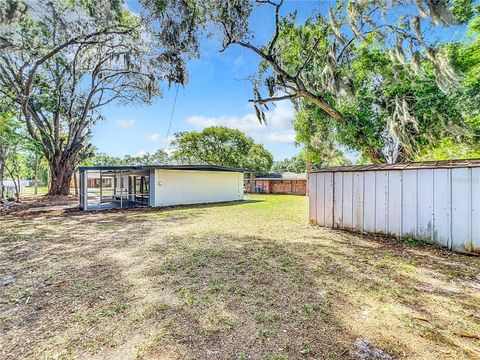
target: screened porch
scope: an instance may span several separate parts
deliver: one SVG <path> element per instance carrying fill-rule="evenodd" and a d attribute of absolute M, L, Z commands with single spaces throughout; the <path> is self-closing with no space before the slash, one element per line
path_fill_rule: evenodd
<path fill-rule="evenodd" d="M 135 207 L 150 205 L 150 170 L 120 169 L 109 168 L 107 169 L 80 170 L 80 206 L 85 210 L 98 210 Z"/>

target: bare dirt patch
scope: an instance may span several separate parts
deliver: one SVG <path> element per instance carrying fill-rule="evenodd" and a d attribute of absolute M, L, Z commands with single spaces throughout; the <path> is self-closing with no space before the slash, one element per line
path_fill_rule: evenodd
<path fill-rule="evenodd" d="M 109 212 L 11 217 L 0 221 L 0 277 L 13 276 L 13 283 L 0 286 L 0 357 L 7 359 L 86 359 L 325 359 L 358 358 L 461 359 L 480 358 L 480 285 L 480 259 L 452 253 L 432 246 L 412 246 L 391 240 L 328 230 L 307 225 L 306 198 L 293 196 L 255 196 L 251 202 L 165 209 L 144 209 Z"/>
<path fill-rule="evenodd" d="M 66 212 L 71 212 L 78 204 L 78 197 L 74 196 L 51 196 L 45 195 L 41 196 L 35 195 L 37 196 L 24 196 L 21 201 L 17 203 L 9 202 L 8 206 L 0 204 L 0 216 L 24 216 L 34 212 L 36 213 L 56 211 L 56 215 Z M 68 207 L 72 209 L 63 209 L 55 210 L 55 207 Z"/>

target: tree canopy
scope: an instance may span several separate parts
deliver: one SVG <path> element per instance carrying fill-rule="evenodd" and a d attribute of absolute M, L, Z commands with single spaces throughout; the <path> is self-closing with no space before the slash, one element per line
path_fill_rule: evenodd
<path fill-rule="evenodd" d="M 316 170 L 325 167 L 334 166 L 351 165 L 351 161 L 343 155 L 342 151 L 335 150 L 330 157 L 320 156 L 318 152 L 307 147 L 294 156 L 279 161 L 275 161 L 272 166 L 271 171 L 276 172 L 287 172 L 302 173 L 311 170 Z M 310 168 L 306 166 L 310 164 Z"/>
<path fill-rule="evenodd" d="M 299 105 L 299 112 L 296 117 L 297 140 L 327 156 L 330 150 L 340 145 L 360 153 L 364 161 L 371 161 L 374 157 L 372 153 L 380 154 L 384 162 L 409 161 L 419 158 L 437 157 L 438 152 L 429 152 L 429 149 L 439 148 L 446 143 L 458 144 L 459 148 L 465 148 L 464 144 L 477 142 L 479 128 L 478 123 L 471 119 L 478 117 L 478 110 L 473 106 L 469 106 L 479 94 L 478 90 L 466 86 L 462 73 L 469 73 L 472 62 L 460 68 L 452 55 L 452 47 L 458 53 L 476 46 L 474 42 L 467 45 L 445 45 L 437 51 L 450 60 L 444 67 L 453 73 L 449 89 L 444 81 L 439 81 L 439 75 L 434 63 L 424 54 L 420 55 L 418 67 L 413 68 L 407 66 L 375 39 L 367 39 L 351 50 L 352 56 L 349 65 L 348 75 L 352 79 L 351 94 L 335 98 L 335 104 L 347 120 L 340 122 L 335 121 L 314 105 L 302 101 Z M 469 57 L 458 54 L 459 58 L 464 59 Z"/>
<path fill-rule="evenodd" d="M 269 171 L 273 162 L 273 156 L 262 145 L 256 144 L 252 138 L 237 130 L 219 126 L 205 128 L 202 132 L 183 132 L 175 134 L 175 140 L 173 144 L 176 149 L 172 156 L 176 160 L 183 163 L 194 164 L 207 164 L 238 168 L 243 168 L 263 172 Z"/>
<path fill-rule="evenodd" d="M 94 156 L 84 161 L 82 164 L 86 166 L 127 166 L 150 165 L 159 165 L 168 164 L 170 161 L 168 154 L 163 150 L 160 149 L 152 153 L 146 153 L 142 155 L 134 156 L 130 155 L 126 155 L 123 157 L 112 156 L 104 153 L 95 152 Z"/>

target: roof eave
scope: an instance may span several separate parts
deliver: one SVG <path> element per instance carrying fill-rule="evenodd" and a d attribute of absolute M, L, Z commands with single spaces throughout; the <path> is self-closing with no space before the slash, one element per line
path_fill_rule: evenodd
<path fill-rule="evenodd" d="M 213 165 L 139 165 L 137 166 L 82 166 L 77 169 L 81 171 L 137 171 L 155 169 L 170 170 L 195 171 L 215 171 L 234 172 L 249 173 L 253 173 L 254 171 L 246 169 L 235 168 L 225 167 Z"/>
<path fill-rule="evenodd" d="M 386 164 L 377 164 L 350 166 L 331 167 L 309 172 L 311 173 L 332 172 L 352 172 L 375 171 L 405 170 L 435 169 L 471 168 L 475 168 L 480 167 L 480 158 L 476 158 L 472 159 L 463 159 L 447 160 L 433 161 L 413 162 Z"/>

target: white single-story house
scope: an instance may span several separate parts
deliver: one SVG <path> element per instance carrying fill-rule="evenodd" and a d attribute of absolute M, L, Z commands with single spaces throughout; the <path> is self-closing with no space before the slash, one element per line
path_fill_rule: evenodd
<path fill-rule="evenodd" d="M 103 166 L 79 167 L 79 189 L 80 207 L 84 210 L 93 210 L 141 206 L 159 207 L 176 205 L 238 201 L 244 199 L 244 170 L 240 169 L 206 165 L 160 165 L 156 166 Z M 101 179 L 92 183 L 91 178 Z"/>

